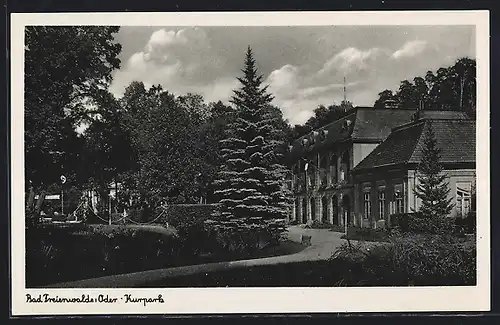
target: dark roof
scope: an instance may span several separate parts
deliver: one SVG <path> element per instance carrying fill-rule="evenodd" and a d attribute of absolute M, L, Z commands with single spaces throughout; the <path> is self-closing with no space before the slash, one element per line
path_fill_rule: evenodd
<path fill-rule="evenodd" d="M 410 121 L 415 110 L 399 110 L 377 109 L 369 107 L 356 107 L 348 115 L 297 139 L 293 142 L 291 151 L 292 157 L 300 156 L 308 152 L 316 151 L 328 146 L 350 139 L 357 141 L 373 141 L 382 142 L 390 133 L 392 128 Z M 321 138 L 322 133 L 325 129 L 327 133 L 325 137 Z M 307 139 L 307 145 L 302 145 L 303 139 Z"/>
<path fill-rule="evenodd" d="M 419 117 L 422 118 L 432 119 L 436 120 L 449 119 L 470 119 L 466 113 L 465 112 L 457 111 L 453 111 L 433 110 L 423 110 L 419 112 Z"/>
<path fill-rule="evenodd" d="M 395 128 L 388 138 L 378 146 L 354 168 L 355 171 L 384 166 L 402 164 L 413 163 L 417 164 L 421 161 L 425 126 L 431 123 L 437 141 L 437 145 L 441 150 L 441 163 L 475 163 L 475 121 L 468 119 L 421 119 L 396 128 Z"/>
<path fill-rule="evenodd" d="M 354 124 L 354 129 L 351 135 L 352 140 L 361 140 L 374 139 L 382 141 L 391 133 L 392 128 L 409 122 L 415 110 L 399 110 L 377 109 L 370 108 L 372 109 L 361 109 L 357 110 L 356 122 Z"/>

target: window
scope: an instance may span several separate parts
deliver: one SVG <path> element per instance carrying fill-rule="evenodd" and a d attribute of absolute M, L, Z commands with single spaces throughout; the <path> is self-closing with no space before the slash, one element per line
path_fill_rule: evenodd
<path fill-rule="evenodd" d="M 347 151 L 342 155 L 341 168 L 341 181 L 345 180 L 350 171 L 350 153 L 351 152 Z"/>
<path fill-rule="evenodd" d="M 404 213 L 404 203 L 403 190 L 402 192 L 403 187 L 402 184 L 396 184 L 394 187 L 395 210 L 395 213 Z"/>
<path fill-rule="evenodd" d="M 335 155 L 331 155 L 330 158 L 330 167 L 331 179 L 331 183 L 333 184 L 337 183 L 338 179 L 337 178 L 337 158 Z"/>
<path fill-rule="evenodd" d="M 312 187 L 316 186 L 316 174 L 313 170 L 311 173 L 310 171 L 309 182 L 309 186 L 314 186 Z"/>
<path fill-rule="evenodd" d="M 379 211 L 379 219 L 383 219 L 385 216 L 385 189 L 379 189 L 378 195 Z"/>
<path fill-rule="evenodd" d="M 365 218 L 369 218 L 371 215 L 371 202 L 370 193 L 369 189 L 365 189 L 364 196 L 364 216 Z"/>
<path fill-rule="evenodd" d="M 456 206 L 457 214 L 461 216 L 466 216 L 470 210 L 471 200 L 471 183 L 457 183 L 456 194 L 457 192 L 456 199 Z"/>
<path fill-rule="evenodd" d="M 327 185 L 327 174 L 326 170 L 322 169 L 320 171 L 320 185 Z"/>
<path fill-rule="evenodd" d="M 327 167 L 327 158 L 328 158 L 327 156 L 323 156 L 319 155 L 318 160 L 319 158 L 319 164 L 321 169 L 323 169 Z"/>

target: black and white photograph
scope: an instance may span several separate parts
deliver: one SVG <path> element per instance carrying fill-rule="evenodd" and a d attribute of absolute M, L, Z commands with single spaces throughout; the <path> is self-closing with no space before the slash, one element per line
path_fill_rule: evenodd
<path fill-rule="evenodd" d="M 488 12 L 428 12 L 389 15 L 385 12 L 345 13 L 184 13 L 12 15 L 12 60 L 12 197 L 11 244 L 13 308 L 22 313 L 150 313 L 258 312 L 484 310 L 489 309 L 489 83 Z"/>

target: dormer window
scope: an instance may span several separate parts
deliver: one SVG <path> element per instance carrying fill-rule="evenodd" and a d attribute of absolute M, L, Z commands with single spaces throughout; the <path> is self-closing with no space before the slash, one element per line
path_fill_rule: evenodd
<path fill-rule="evenodd" d="M 301 142 L 302 146 L 306 146 L 308 144 L 309 140 L 307 138 L 303 138 Z"/>
<path fill-rule="evenodd" d="M 313 143 L 314 145 L 316 138 L 317 138 L 319 133 L 317 131 L 313 131 L 310 139 L 312 145 Z"/>
<path fill-rule="evenodd" d="M 351 121 L 347 119 L 345 120 L 344 121 L 342 126 L 342 130 L 344 131 L 347 131 L 348 127 L 351 125 Z"/>
<path fill-rule="evenodd" d="M 324 141 L 326 138 L 328 134 L 328 130 L 321 130 L 320 133 L 320 137 L 321 141 Z"/>

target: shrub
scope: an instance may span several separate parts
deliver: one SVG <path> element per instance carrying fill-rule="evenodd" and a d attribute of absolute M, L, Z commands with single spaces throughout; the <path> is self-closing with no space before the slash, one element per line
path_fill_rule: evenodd
<path fill-rule="evenodd" d="M 204 252 L 211 252 L 216 248 L 215 239 L 210 234 L 210 230 L 206 223 L 206 221 L 217 207 L 216 205 L 173 205 L 167 206 L 163 217 L 161 221 L 162 223 L 173 227 L 177 230 L 180 240 L 180 248 L 184 254 L 195 256 L 197 256 Z"/>
<path fill-rule="evenodd" d="M 474 285 L 476 281 L 476 252 L 475 243 L 471 241 L 466 245 L 455 238 L 448 236 L 425 234 L 415 234 L 407 235 L 403 234 L 391 236 L 391 243 L 367 247 L 365 244 L 360 243 L 356 245 L 344 244 L 333 254 L 331 260 L 337 265 L 345 265 L 344 280 L 346 285 L 356 285 L 362 283 L 366 285 Z"/>
<path fill-rule="evenodd" d="M 348 239 L 362 241 L 368 241 L 379 242 L 388 241 L 388 234 L 387 230 L 379 228 L 376 229 L 364 227 L 364 228 L 353 227 L 349 227 L 346 235 L 348 236 L 344 235 L 340 238 L 344 239 Z"/>
<path fill-rule="evenodd" d="M 178 238 L 173 231 L 143 227 L 112 226 L 100 225 L 80 226 L 64 227 L 46 226 L 27 230 L 26 243 L 26 273 L 27 285 L 40 285 L 51 283 L 145 270 L 170 266 L 178 262 L 177 242 Z"/>
<path fill-rule="evenodd" d="M 333 225 L 330 222 L 326 221 L 313 220 L 311 224 L 306 226 L 306 228 L 317 229 L 331 229 Z"/>
<path fill-rule="evenodd" d="M 451 234 L 454 230 L 454 219 L 447 217 L 427 217 L 420 213 L 416 212 L 417 213 L 412 213 L 394 214 L 389 217 L 391 221 L 389 227 L 391 228 L 395 228 L 404 233 L 410 232 L 411 233 L 444 234 Z"/>
<path fill-rule="evenodd" d="M 208 231 L 209 237 L 213 238 L 212 246 L 214 251 L 231 256 L 238 257 L 250 256 L 262 249 L 269 246 L 278 245 L 284 239 L 285 231 L 285 220 L 278 220 L 272 224 L 238 224 L 236 220 L 233 224 L 221 225 L 212 220 L 208 220 L 205 224 Z"/>
<path fill-rule="evenodd" d="M 470 212 L 469 212 L 465 218 L 461 217 L 457 217 L 455 220 L 455 226 L 457 229 L 457 231 L 462 232 L 467 234 L 471 234 L 475 233 L 476 229 L 476 212 L 472 211 Z"/>
<path fill-rule="evenodd" d="M 345 226 L 332 224 L 330 227 L 331 231 L 344 233 L 345 231 Z"/>

